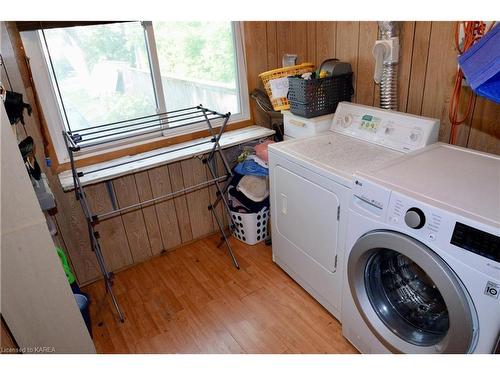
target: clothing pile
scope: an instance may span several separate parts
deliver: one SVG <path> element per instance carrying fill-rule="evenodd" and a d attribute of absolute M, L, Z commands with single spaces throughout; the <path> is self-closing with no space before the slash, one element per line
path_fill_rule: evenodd
<path fill-rule="evenodd" d="M 255 213 L 259 212 L 265 207 L 269 207 L 269 178 L 268 157 L 267 146 L 274 141 L 266 141 L 255 146 L 245 149 L 242 154 L 238 157 L 238 163 L 233 169 L 233 177 L 228 189 L 228 198 L 231 211 L 243 213 Z"/>

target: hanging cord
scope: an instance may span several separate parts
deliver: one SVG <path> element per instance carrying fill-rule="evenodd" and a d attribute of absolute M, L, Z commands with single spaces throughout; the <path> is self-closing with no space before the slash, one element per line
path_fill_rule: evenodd
<path fill-rule="evenodd" d="M 466 107 L 466 111 L 464 114 L 462 119 L 458 119 L 458 116 L 462 91 L 462 85 L 464 77 L 463 71 L 458 67 L 455 77 L 455 81 L 451 97 L 448 116 L 451 124 L 451 130 L 449 139 L 449 143 L 454 144 L 458 133 L 458 126 L 469 118 L 476 95 L 472 91 L 469 97 Z M 459 54 L 461 55 L 466 52 L 469 48 L 487 32 L 485 22 L 479 21 L 463 21 L 461 22 L 457 22 L 455 28 L 455 46 Z M 460 45 L 460 30 L 463 29 L 463 46 Z M 488 32 L 493 27 L 494 23 L 488 28 Z"/>

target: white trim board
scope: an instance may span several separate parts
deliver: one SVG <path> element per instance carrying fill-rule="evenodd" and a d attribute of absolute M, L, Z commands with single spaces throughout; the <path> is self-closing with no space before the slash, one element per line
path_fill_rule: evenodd
<path fill-rule="evenodd" d="M 116 178 L 125 175 L 138 172 L 158 166 L 193 157 L 204 154 L 210 151 L 213 146 L 212 142 L 196 145 L 198 143 L 213 138 L 209 136 L 185 142 L 135 155 L 118 158 L 113 160 L 78 168 L 78 171 L 85 174 L 79 178 L 83 186 L 92 184 Z M 219 143 L 222 148 L 226 148 L 254 140 L 274 135 L 275 131 L 256 125 L 225 132 L 222 136 Z M 72 170 L 67 170 L 58 175 L 61 184 L 64 191 L 69 191 L 74 189 L 73 185 Z M 106 168 L 105 170 L 93 172 L 87 175 L 86 173 L 101 168 Z M 177 151 L 170 152 L 166 154 L 160 154 L 167 151 L 179 149 L 184 148 Z M 118 165 L 124 162 L 129 162 L 124 165 Z M 146 157 L 148 159 L 141 160 L 137 160 Z"/>

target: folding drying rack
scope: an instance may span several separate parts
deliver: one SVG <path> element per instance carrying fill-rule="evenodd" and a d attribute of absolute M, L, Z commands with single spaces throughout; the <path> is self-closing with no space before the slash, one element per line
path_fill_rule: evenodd
<path fill-rule="evenodd" d="M 239 265 L 229 242 L 222 219 L 217 215 L 216 208 L 222 202 L 227 214 L 230 233 L 235 227 L 232 217 L 229 213 L 229 208 L 226 194 L 232 175 L 232 171 L 219 143 L 228 123 L 230 113 L 222 114 L 204 107 L 201 104 L 197 106 L 95 126 L 76 131 L 64 131 L 63 134 L 69 155 L 76 198 L 80 203 L 86 219 L 91 246 L 96 256 L 100 270 L 104 279 L 106 290 L 110 295 L 121 322 L 125 321 L 124 316 L 112 289 L 113 281 L 113 273 L 107 270 L 99 241 L 99 234 L 95 227 L 101 220 L 107 219 L 126 212 L 136 210 L 161 201 L 173 198 L 178 195 L 197 190 L 213 183 L 216 188 L 216 200 L 207 207 L 212 213 L 222 234 L 219 247 L 225 242 L 235 267 L 239 270 Z M 201 145 L 212 142 L 213 145 L 208 153 L 203 155 L 200 160 L 207 165 L 212 179 L 189 187 L 142 202 L 100 214 L 93 214 L 87 199 L 80 178 L 93 173 L 142 160 Z M 108 143 L 157 132 L 167 132 L 170 130 L 201 123 L 205 123 L 212 137 L 186 146 L 170 149 L 147 156 L 85 171 L 77 171 L 74 154 L 85 148 L 98 146 Z M 219 175 L 216 157 L 217 152 L 220 156 L 224 169 L 224 175 Z M 220 119 L 223 123 L 218 130 L 212 125 L 212 121 Z"/>

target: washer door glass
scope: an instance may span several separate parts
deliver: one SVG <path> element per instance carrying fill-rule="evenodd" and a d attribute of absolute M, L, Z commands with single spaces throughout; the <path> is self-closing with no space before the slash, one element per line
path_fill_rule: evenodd
<path fill-rule="evenodd" d="M 467 353 L 473 350 L 477 336 L 477 315 L 464 285 L 447 263 L 436 253 L 425 245 L 414 239 L 401 233 L 383 230 L 375 230 L 360 237 L 353 246 L 348 256 L 347 269 L 348 286 L 358 312 L 368 327 L 380 342 L 392 352 L 429 354 L 434 353 Z"/>
<path fill-rule="evenodd" d="M 439 343 L 446 335 L 449 329 L 449 313 L 443 297 L 433 281 L 415 262 L 397 251 L 386 249 L 378 249 L 367 261 L 365 271 L 365 286 L 369 300 L 378 316 L 391 331 L 404 340 L 418 346 L 429 346 Z"/>

